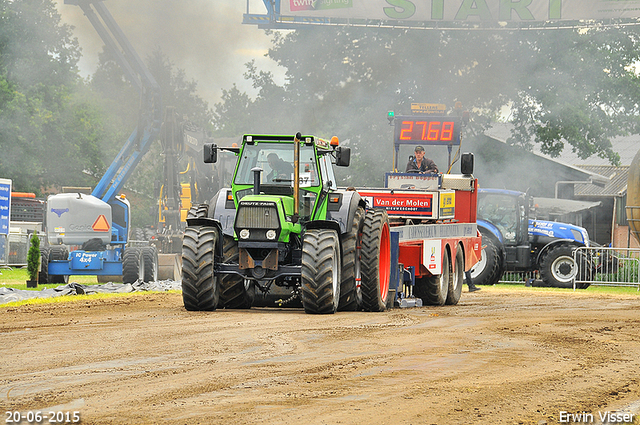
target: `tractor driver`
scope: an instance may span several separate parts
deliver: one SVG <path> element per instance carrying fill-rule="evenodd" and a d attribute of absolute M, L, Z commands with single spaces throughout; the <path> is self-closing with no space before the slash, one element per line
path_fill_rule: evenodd
<path fill-rule="evenodd" d="M 408 163 L 406 168 L 406 172 L 431 173 L 439 173 L 437 166 L 434 161 L 428 158 L 425 158 L 425 149 L 421 146 L 415 146 L 414 157 L 410 159 Z"/>
<path fill-rule="evenodd" d="M 277 179 L 282 179 L 288 181 L 290 181 L 293 170 L 292 165 L 285 161 L 280 158 L 276 153 L 272 152 L 273 153 L 268 154 L 267 159 L 271 170 L 267 176 L 266 179 L 267 182 L 273 182 Z"/>

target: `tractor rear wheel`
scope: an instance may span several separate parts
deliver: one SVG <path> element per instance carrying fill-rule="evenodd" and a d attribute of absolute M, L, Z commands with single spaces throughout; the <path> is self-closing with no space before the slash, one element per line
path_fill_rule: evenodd
<path fill-rule="evenodd" d="M 480 260 L 471 270 L 471 275 L 473 283 L 479 285 L 493 285 L 499 282 L 500 278 L 502 277 L 501 254 L 498 248 L 492 240 L 487 236 L 483 234 L 482 237 L 482 247 L 483 247 Z"/>
<path fill-rule="evenodd" d="M 133 283 L 137 281 L 143 276 L 144 270 L 144 259 L 139 248 L 135 247 L 126 247 L 124 251 L 122 264 L 123 272 L 123 283 Z"/>
<path fill-rule="evenodd" d="M 340 292 L 340 300 L 338 308 L 339 311 L 354 311 L 358 309 L 358 289 L 357 285 L 360 279 L 361 269 L 361 261 L 360 254 L 362 234 L 365 213 L 363 207 L 358 207 L 355 212 L 350 231 L 342 235 L 341 239 L 343 256 L 342 259 L 342 278 Z"/>
<path fill-rule="evenodd" d="M 464 254 L 462 245 L 458 245 L 456 252 L 454 267 L 451 280 L 448 288 L 448 292 L 446 302 L 447 305 L 455 305 L 460 301 L 464 279 Z"/>
<path fill-rule="evenodd" d="M 208 211 L 209 207 L 208 204 L 193 204 L 187 213 L 187 218 L 204 218 L 208 216 Z"/>
<path fill-rule="evenodd" d="M 361 273 L 362 277 L 361 284 L 362 301 L 364 310 L 378 312 L 385 310 L 390 284 L 390 273 L 391 269 L 390 260 L 391 256 L 390 249 L 390 237 L 389 222 L 387 212 L 382 209 L 369 209 L 365 215 L 363 229 L 361 255 Z"/>
<path fill-rule="evenodd" d="M 338 307 L 340 296 L 340 279 L 341 267 L 339 238 L 336 231 L 328 229 L 311 229 L 306 231 L 303 238 L 302 257 L 302 280 L 301 284 L 302 296 L 302 303 L 306 313 L 319 314 L 334 314 Z"/>
<path fill-rule="evenodd" d="M 244 280 L 241 276 L 234 274 L 222 274 L 219 276 L 220 296 L 220 304 L 226 308 L 235 309 L 250 309 L 255 299 L 255 287 L 252 283 L 247 289 Z M 226 235 L 223 235 L 223 263 L 238 264 L 239 258 L 239 254 L 238 245 L 234 238 Z"/>
<path fill-rule="evenodd" d="M 212 311 L 218 307 L 219 298 L 218 277 L 214 274 L 215 250 L 218 239 L 218 232 L 216 228 L 204 226 L 186 227 L 184 234 L 182 256 L 183 263 L 182 274 L 182 286 L 183 304 L 188 311 Z"/>

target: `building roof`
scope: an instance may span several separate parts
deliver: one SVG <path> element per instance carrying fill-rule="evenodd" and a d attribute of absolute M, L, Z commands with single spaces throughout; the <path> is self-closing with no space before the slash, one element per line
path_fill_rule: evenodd
<path fill-rule="evenodd" d="M 592 173 L 606 177 L 608 180 L 603 187 L 595 184 L 575 184 L 574 191 L 575 196 L 588 197 L 613 197 L 626 195 L 629 166 L 624 166 L 618 167 L 610 165 L 584 165 L 579 167 Z"/>
<path fill-rule="evenodd" d="M 586 182 L 592 180 L 604 182 L 608 180 L 608 176 L 601 176 L 589 169 L 577 165 L 581 165 L 571 162 L 572 158 L 568 155 L 562 155 L 555 158 L 541 152 L 539 146 L 534 144 L 534 149 L 529 153 L 543 160 L 559 164 L 567 168 L 572 170 L 574 175 L 580 176 L 581 180 L 583 175 Z M 511 136 L 511 131 L 512 125 L 507 123 L 495 123 L 492 127 L 486 130 L 484 134 L 492 139 L 506 144 L 506 140 Z M 568 151 L 566 147 L 564 151 Z"/>
<path fill-rule="evenodd" d="M 536 213 L 545 217 L 554 216 L 560 216 L 568 214 L 575 213 L 601 206 L 601 202 L 577 201 L 577 200 L 553 198 L 535 197 L 533 199 Z"/>

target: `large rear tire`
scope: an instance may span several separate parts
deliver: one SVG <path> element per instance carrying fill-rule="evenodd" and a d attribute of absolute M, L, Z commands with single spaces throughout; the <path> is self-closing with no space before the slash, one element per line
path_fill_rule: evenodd
<path fill-rule="evenodd" d="M 363 308 L 366 311 L 380 312 L 385 310 L 389 290 L 391 265 L 390 244 L 390 234 L 388 216 L 386 211 L 381 209 L 371 209 L 366 212 L 364 221 L 361 254 L 361 288 Z"/>
<path fill-rule="evenodd" d="M 134 283 L 143 277 L 144 269 L 144 260 L 140 248 L 134 247 L 126 247 L 123 256 L 123 283 Z"/>
<path fill-rule="evenodd" d="M 157 249 L 153 246 L 140 247 L 143 258 L 143 268 L 142 273 L 144 282 L 154 282 L 158 280 L 158 254 Z"/>
<path fill-rule="evenodd" d="M 208 215 L 208 211 L 209 207 L 208 204 L 193 204 L 187 213 L 187 218 L 206 218 Z"/>
<path fill-rule="evenodd" d="M 182 256 L 183 263 L 182 274 L 182 286 L 183 304 L 188 311 L 212 311 L 218 307 L 219 297 L 218 279 L 214 273 L 215 259 L 215 249 L 219 236 L 216 228 L 203 226 L 187 227 L 184 234 Z"/>
<path fill-rule="evenodd" d="M 241 276 L 234 274 L 222 274 L 219 276 L 220 296 L 220 304 L 226 308 L 235 309 L 250 309 L 255 299 L 255 287 L 252 283 L 247 289 L 244 280 Z M 223 237 L 223 263 L 234 264 L 238 264 L 239 260 L 239 253 L 237 241 L 232 237 L 225 235 Z"/>
<path fill-rule="evenodd" d="M 360 255 L 362 235 L 362 231 L 365 213 L 363 207 L 358 207 L 355 212 L 350 231 L 342 235 L 341 239 L 343 256 L 342 259 L 342 279 L 340 291 L 340 300 L 338 308 L 339 311 L 354 311 L 358 309 L 358 290 L 357 285 L 360 279 L 361 269 L 361 260 Z"/>
<path fill-rule="evenodd" d="M 340 296 L 340 277 L 341 267 L 339 238 L 336 231 L 328 229 L 311 229 L 304 234 L 302 252 L 302 281 L 301 285 L 303 306 L 306 313 L 317 314 L 334 314 L 338 307 Z"/>
<path fill-rule="evenodd" d="M 448 292 L 446 302 L 447 305 L 455 305 L 460 301 L 464 279 L 464 254 L 462 244 L 457 246 L 454 268 L 448 289 Z"/>
<path fill-rule="evenodd" d="M 452 284 L 451 280 L 452 278 L 450 259 L 449 252 L 445 250 L 442 256 L 442 268 L 440 276 L 429 276 L 417 280 L 414 289 L 414 295 L 422 299 L 424 305 L 444 306 L 447 300 L 449 288 Z"/>
<path fill-rule="evenodd" d="M 573 251 L 576 247 L 566 244 L 559 244 L 549 249 L 540 261 L 540 273 L 541 277 L 546 287 L 573 288 L 573 280 L 578 272 L 578 266 L 573 257 Z"/>
<path fill-rule="evenodd" d="M 471 276 L 474 284 L 483 285 L 492 285 L 497 284 L 502 276 L 501 257 L 500 251 L 491 239 L 484 234 L 482 237 L 482 245 L 483 247 L 480 261 L 478 261 L 471 271 Z"/>

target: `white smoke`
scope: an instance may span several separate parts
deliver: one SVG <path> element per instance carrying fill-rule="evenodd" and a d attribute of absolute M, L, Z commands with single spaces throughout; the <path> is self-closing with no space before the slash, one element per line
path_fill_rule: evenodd
<path fill-rule="evenodd" d="M 246 11 L 246 2 L 239 0 L 135 0 L 109 0 L 104 3 L 135 49 L 143 60 L 158 46 L 177 68 L 185 70 L 187 79 L 198 81 L 198 93 L 210 106 L 219 101 L 223 89 L 229 89 L 235 82 L 241 91 L 252 93 L 250 83 L 244 80 L 243 74 L 246 70 L 244 64 L 254 59 L 259 69 L 271 71 L 277 74 L 282 72 L 273 61 L 264 57 L 270 45 L 270 37 L 255 26 L 242 24 L 243 15 Z M 78 38 L 83 56 L 79 64 L 82 77 L 87 77 L 95 71 L 98 61 L 98 54 L 104 49 L 102 41 L 79 6 L 64 4 L 64 0 L 55 0 L 63 23 L 74 26 L 73 34 Z M 252 0 L 251 13 L 265 13 L 263 2 Z"/>

